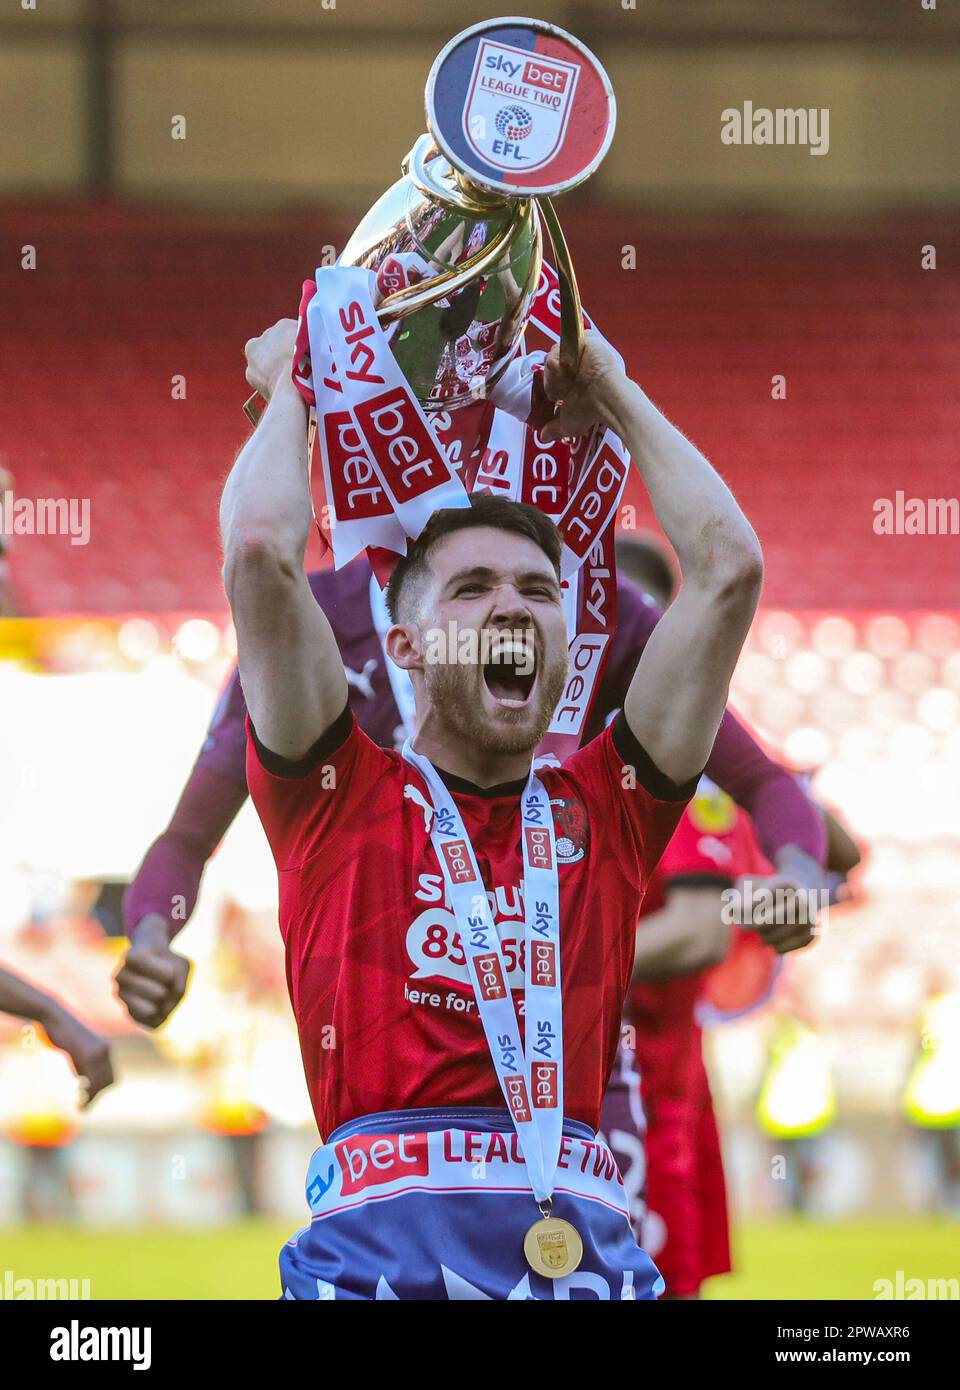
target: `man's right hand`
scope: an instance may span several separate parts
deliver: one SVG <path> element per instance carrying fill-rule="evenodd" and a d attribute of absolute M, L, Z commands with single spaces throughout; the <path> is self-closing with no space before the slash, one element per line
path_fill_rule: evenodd
<path fill-rule="evenodd" d="M 173 951 L 169 944 L 169 930 L 167 922 L 158 914 L 150 914 L 137 925 L 132 944 L 116 977 L 119 996 L 134 1021 L 150 1028 L 155 1028 L 162 1024 L 184 996 L 190 972 L 190 962 Z"/>

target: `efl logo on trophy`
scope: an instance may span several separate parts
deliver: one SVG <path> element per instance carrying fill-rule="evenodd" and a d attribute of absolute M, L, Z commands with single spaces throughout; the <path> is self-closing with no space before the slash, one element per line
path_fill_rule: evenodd
<path fill-rule="evenodd" d="M 552 58 L 533 58 L 525 51 L 486 39 L 479 44 L 463 117 L 463 131 L 469 145 L 480 158 L 495 168 L 512 171 L 539 169 L 553 158 L 563 141 L 580 70 L 571 63 Z"/>
<path fill-rule="evenodd" d="M 596 169 L 609 147 L 615 124 L 615 103 L 607 74 L 591 51 L 570 34 L 546 22 L 519 18 L 484 21 L 457 35 L 437 57 L 428 80 L 426 98 L 429 129 L 443 155 L 477 187 L 512 197 L 550 197 L 578 185 Z"/>

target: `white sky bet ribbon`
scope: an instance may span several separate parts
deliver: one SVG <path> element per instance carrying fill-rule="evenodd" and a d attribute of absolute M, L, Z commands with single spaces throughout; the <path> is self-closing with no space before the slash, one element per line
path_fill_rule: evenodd
<path fill-rule="evenodd" d="M 581 468 L 572 495 L 557 522 L 564 544 L 561 560 L 561 579 L 567 578 L 578 570 L 606 530 L 614 522 L 629 475 L 629 457 L 621 442 L 611 430 L 603 430 L 597 446 L 589 448 L 586 462 Z"/>
<path fill-rule="evenodd" d="M 554 342 L 559 341 L 561 336 L 561 299 L 557 271 L 544 259 L 541 268 L 541 275 L 531 308 L 531 320 Z M 585 330 L 596 331 L 595 325 L 586 311 L 582 309 L 582 319 Z"/>
<path fill-rule="evenodd" d="M 337 570 L 371 544 L 406 553 L 405 535 L 351 411 L 349 394 L 344 392 L 336 364 L 327 341 L 316 291 L 305 308 L 309 339 L 317 419 L 317 442 L 322 466 L 325 494 L 330 513 L 330 536 Z M 318 281 L 323 272 L 317 271 Z"/>
<path fill-rule="evenodd" d="M 477 491 L 487 489 L 495 494 L 511 500 L 517 500 L 520 492 L 524 442 L 526 427 L 521 419 L 514 418 L 498 408 L 494 415 L 486 446 L 474 486 Z"/>
<path fill-rule="evenodd" d="M 423 775 L 434 805 L 431 837 L 443 875 L 468 964 L 478 1009 L 493 1064 L 516 1131 L 535 1198 L 543 1204 L 552 1194 L 562 1135 L 563 1115 L 563 1040 L 558 876 L 552 815 L 548 795 L 533 770 L 521 797 L 521 833 L 524 867 L 523 877 L 525 978 L 524 991 L 525 1042 L 524 1050 L 506 965 L 473 848 L 453 798 L 428 760 L 414 751 L 408 739 L 402 756 Z"/>
<path fill-rule="evenodd" d="M 334 266 L 316 270 L 316 290 L 304 308 L 317 405 L 317 433 L 336 567 L 341 567 L 366 547 L 405 554 L 407 537 L 417 537 L 436 508 L 468 504 L 467 486 L 534 504 L 556 521 L 564 541 L 561 568 L 570 643 L 569 699 L 562 700 L 542 752 L 562 761 L 579 743 L 609 643 L 615 609 L 615 577 L 609 540 L 628 475 L 628 456 L 612 431 L 596 429 L 579 442 L 544 444 L 535 425 L 525 423 L 532 410 L 533 375 L 546 354 L 520 353 L 488 397 L 492 418 L 478 405 L 429 421 L 396 362 L 375 313 L 376 274 L 358 267 Z M 530 321 L 552 340 L 560 336 L 559 290 L 556 272 L 545 263 Z"/>
<path fill-rule="evenodd" d="M 378 321 L 373 299 L 376 281 L 375 273 L 356 267 L 332 266 L 316 270 L 317 289 L 307 308 L 307 322 L 328 499 L 335 519 L 332 530 L 338 568 L 365 544 L 406 551 L 402 535 L 417 538 L 436 508 L 468 505 L 467 493 L 448 461 L 395 359 Z M 349 538 L 338 535 L 346 522 L 363 522 Z M 388 522 L 391 511 L 402 532 L 400 542 Z M 356 434 L 346 427 L 351 420 Z"/>
<path fill-rule="evenodd" d="M 571 605 L 575 615 L 569 647 L 567 679 L 546 735 L 538 746 L 535 761 L 561 764 L 577 749 L 583 736 L 616 625 L 617 592 L 615 579 L 614 526 L 609 523 L 564 590 L 569 633 Z"/>
<path fill-rule="evenodd" d="M 525 424 L 521 487 L 512 496 L 537 505 L 556 521 L 564 542 L 560 566 L 569 643 L 569 676 L 547 735 L 538 747 L 535 763 L 562 763 L 580 744 L 615 628 L 616 585 L 613 537 L 616 516 L 629 474 L 629 456 L 615 433 L 598 427 L 571 446 L 560 441 L 544 446 L 535 427 Z M 532 371 L 547 354 L 536 352 L 515 360 L 490 394 L 499 408 L 498 418 L 509 411 L 524 420 L 531 409 Z M 552 340 L 559 340 L 561 329 L 559 283 L 553 267 L 544 263 L 530 322 Z M 561 474 L 551 466 L 551 458 L 568 462 L 571 471 L 565 488 Z M 597 331 L 588 315 L 583 312 L 584 327 Z"/>

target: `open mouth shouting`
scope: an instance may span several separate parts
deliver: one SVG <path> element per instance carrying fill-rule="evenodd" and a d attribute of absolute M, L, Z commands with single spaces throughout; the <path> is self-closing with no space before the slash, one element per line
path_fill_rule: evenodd
<path fill-rule="evenodd" d="M 482 672 L 485 686 L 496 705 L 503 709 L 520 710 L 531 704 L 537 679 L 537 663 L 532 634 L 519 638 L 514 633 L 494 634 L 487 646 L 482 664 Z"/>

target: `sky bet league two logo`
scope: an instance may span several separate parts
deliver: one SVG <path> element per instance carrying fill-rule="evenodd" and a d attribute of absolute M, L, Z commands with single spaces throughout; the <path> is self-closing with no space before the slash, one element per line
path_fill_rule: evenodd
<path fill-rule="evenodd" d="M 564 141 L 579 71 L 575 65 L 552 57 L 545 57 L 485 38 L 479 44 L 463 113 L 463 131 L 470 147 L 489 165 L 500 170 L 536 170 L 551 161 Z"/>

